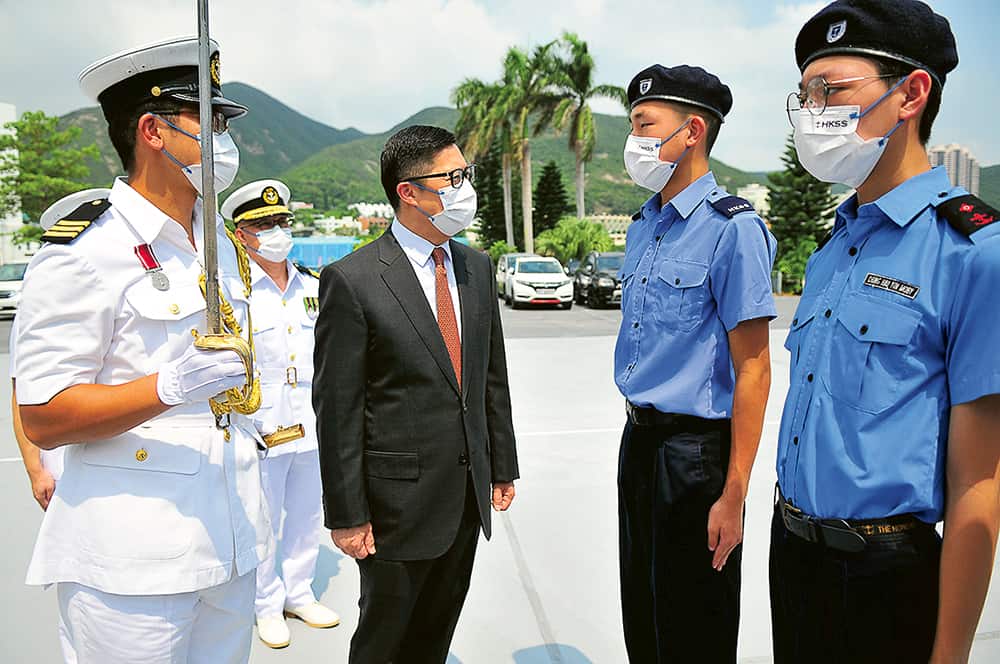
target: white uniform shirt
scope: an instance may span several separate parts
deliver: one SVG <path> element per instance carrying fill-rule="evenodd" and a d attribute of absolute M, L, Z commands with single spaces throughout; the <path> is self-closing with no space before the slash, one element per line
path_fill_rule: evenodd
<path fill-rule="evenodd" d="M 256 433 L 248 417 L 233 415 L 229 442 L 216 427 L 207 402 L 179 406 L 116 437 L 66 447 L 64 474 L 42 523 L 26 579 L 29 584 L 75 582 L 114 594 L 147 595 L 187 592 L 209 587 L 250 571 L 270 552 L 269 521 L 261 490 Z M 43 404 L 68 387 L 80 384 L 119 385 L 157 372 L 164 362 L 178 358 L 192 343 L 191 329 L 205 330 L 205 302 L 198 284 L 202 227 L 200 201 L 194 212 L 194 234 L 200 249 L 194 250 L 182 228 L 119 178 L 110 193 L 111 207 L 71 244 L 45 244 L 33 258 L 23 286 L 19 313 L 16 367 L 19 404 Z M 238 273 L 235 251 L 218 217 L 219 283 L 244 328 L 249 303 Z M 133 250 L 141 243 L 149 243 L 171 284 L 167 291 L 156 290 Z"/>
<path fill-rule="evenodd" d="M 431 309 L 437 319 L 436 283 L 435 264 L 432 257 L 432 252 L 437 246 L 412 232 L 400 223 L 397 218 L 393 220 L 390 229 L 412 266 Z M 444 263 L 460 339 L 462 331 L 462 318 L 458 290 L 449 242 L 445 242 L 441 247 L 445 253 Z"/>
<path fill-rule="evenodd" d="M 313 368 L 314 330 L 318 307 L 319 279 L 301 272 L 290 262 L 286 262 L 289 278 L 285 291 L 281 292 L 277 286 L 256 262 L 251 261 L 253 288 L 251 308 L 257 364 L 261 373 L 262 406 L 252 417 L 259 433 L 266 435 L 275 432 L 278 428 L 302 424 L 306 433 L 303 438 L 269 448 L 268 457 L 317 449 L 316 425 L 311 400 Z"/>
<path fill-rule="evenodd" d="M 42 465 L 57 483 L 62 474 L 63 468 L 63 463 L 64 447 L 60 447 L 52 450 L 40 450 L 40 461 Z M 11 380 L 16 379 L 16 368 L 15 361 L 17 330 L 18 328 L 16 315 L 11 326 L 9 337 L 9 372 Z"/>

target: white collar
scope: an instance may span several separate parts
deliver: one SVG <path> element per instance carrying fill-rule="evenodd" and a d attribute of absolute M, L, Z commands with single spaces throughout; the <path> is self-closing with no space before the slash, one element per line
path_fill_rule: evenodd
<path fill-rule="evenodd" d="M 443 249 L 449 261 L 452 261 L 450 240 L 441 245 L 436 245 L 414 233 L 403 225 L 398 219 L 394 219 L 390 229 L 403 251 L 411 261 L 420 266 L 425 266 L 431 257 L 433 250 L 439 247 Z"/>

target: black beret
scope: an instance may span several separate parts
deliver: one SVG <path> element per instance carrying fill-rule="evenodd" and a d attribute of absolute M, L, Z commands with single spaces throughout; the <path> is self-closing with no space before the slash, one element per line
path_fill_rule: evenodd
<path fill-rule="evenodd" d="M 634 108 L 638 103 L 650 100 L 656 100 L 694 105 L 709 110 L 722 121 L 732 108 L 733 100 L 730 89 L 716 76 L 699 67 L 681 65 L 669 68 L 656 64 L 639 72 L 628 85 L 627 92 L 630 108 Z"/>
<path fill-rule="evenodd" d="M 801 72 L 816 58 L 832 55 L 848 55 L 873 56 L 897 61 L 912 67 L 927 70 L 942 87 L 947 74 L 958 65 L 958 56 L 956 42 L 947 19 L 933 12 L 929 6 L 917 0 L 837 0 L 821 10 L 804 25 L 797 38 L 795 47 L 796 61 Z"/>

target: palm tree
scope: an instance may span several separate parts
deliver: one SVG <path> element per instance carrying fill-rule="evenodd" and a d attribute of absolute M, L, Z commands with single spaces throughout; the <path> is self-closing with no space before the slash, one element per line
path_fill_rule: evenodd
<path fill-rule="evenodd" d="M 512 194 L 512 150 L 510 112 L 502 105 L 510 99 L 510 95 L 505 95 L 501 83 L 486 83 L 478 79 L 466 79 L 452 92 L 452 100 L 459 111 L 459 118 L 456 124 L 456 135 L 463 147 L 468 159 L 475 161 L 488 152 L 495 140 L 501 143 L 504 218 L 507 244 L 514 246 Z"/>
<path fill-rule="evenodd" d="M 576 189 L 576 217 L 583 219 L 585 212 L 585 163 L 591 159 L 596 139 L 596 128 L 589 102 L 597 96 L 619 101 L 628 110 L 627 97 L 624 87 L 612 85 L 593 85 L 595 63 L 588 50 L 588 45 L 575 34 L 565 31 L 560 41 L 555 71 L 551 74 L 551 81 L 562 99 L 554 113 L 554 125 L 560 132 L 568 127 L 569 148 L 574 152 L 576 161 L 575 183 Z"/>
<path fill-rule="evenodd" d="M 512 144 L 515 148 L 515 157 L 521 167 L 522 212 L 524 231 L 524 251 L 531 253 L 535 250 L 532 217 L 532 186 L 530 138 L 539 134 L 550 125 L 560 98 L 551 91 L 551 79 L 555 66 L 552 51 L 555 41 L 536 47 L 531 54 L 517 47 L 510 47 L 505 58 L 501 97 L 494 112 L 503 114 L 510 120 Z"/>

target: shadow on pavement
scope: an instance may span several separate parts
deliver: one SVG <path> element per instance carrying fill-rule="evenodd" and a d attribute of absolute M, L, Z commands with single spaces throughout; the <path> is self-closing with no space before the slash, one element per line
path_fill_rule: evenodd
<path fill-rule="evenodd" d="M 314 579 L 312 586 L 313 591 L 316 598 L 322 598 L 326 592 L 331 579 L 339 574 L 341 562 L 347 558 L 339 552 L 336 552 L 326 546 L 320 546 Z"/>

